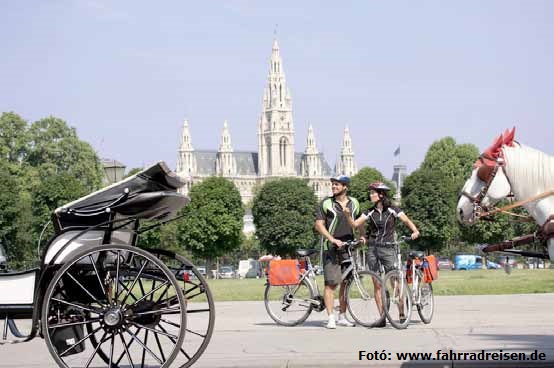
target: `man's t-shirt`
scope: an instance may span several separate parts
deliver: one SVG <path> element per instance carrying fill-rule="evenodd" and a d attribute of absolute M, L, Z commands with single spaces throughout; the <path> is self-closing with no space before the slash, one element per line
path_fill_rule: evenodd
<path fill-rule="evenodd" d="M 334 238 L 344 241 L 353 239 L 354 237 L 353 230 L 344 214 L 342 207 L 335 199 L 334 197 L 328 197 L 321 201 L 316 211 L 316 220 L 325 220 L 325 227 Z M 347 207 L 350 209 L 354 220 L 360 216 L 360 209 L 359 202 L 354 197 L 348 197 Z M 328 246 L 328 240 L 324 239 L 325 244 Z"/>

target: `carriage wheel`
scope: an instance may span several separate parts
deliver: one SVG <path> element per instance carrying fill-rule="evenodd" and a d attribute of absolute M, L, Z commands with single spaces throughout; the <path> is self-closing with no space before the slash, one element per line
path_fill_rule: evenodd
<path fill-rule="evenodd" d="M 144 250 L 126 245 L 102 245 L 80 251 L 68 260 L 57 272 L 47 288 L 42 306 L 41 327 L 48 349 L 59 366 L 68 368 L 111 367 L 129 366 L 137 368 L 152 367 L 165 368 L 170 366 L 181 349 L 186 329 L 186 303 L 180 286 L 173 274 L 159 259 Z"/>
<path fill-rule="evenodd" d="M 182 347 L 173 364 L 174 367 L 185 368 L 189 367 L 203 354 L 209 343 L 212 335 L 215 323 L 215 314 L 214 301 L 206 280 L 187 258 L 173 252 L 159 249 L 146 249 L 152 254 L 159 258 L 174 274 L 181 285 L 187 306 L 187 332 Z"/>

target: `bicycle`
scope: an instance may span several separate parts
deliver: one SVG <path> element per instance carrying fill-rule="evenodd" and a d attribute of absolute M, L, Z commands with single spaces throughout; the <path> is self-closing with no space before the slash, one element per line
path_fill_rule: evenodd
<path fill-rule="evenodd" d="M 426 324 L 430 323 L 434 312 L 434 300 L 432 286 L 428 279 L 424 277 L 424 269 L 426 260 L 422 251 L 409 251 L 407 265 L 408 273 L 404 270 L 401 259 L 401 255 L 398 242 L 391 242 L 395 249 L 397 259 L 396 268 L 386 273 L 383 279 L 382 299 L 387 301 L 387 307 L 384 309 L 386 317 L 393 326 L 398 329 L 406 329 L 409 323 L 414 304 L 422 321 Z M 411 240 L 411 237 L 401 237 L 401 241 Z M 391 308 L 390 305 L 396 305 L 396 308 Z M 411 283 L 412 287 L 407 286 Z"/>
<path fill-rule="evenodd" d="M 297 250 L 297 255 L 305 260 L 306 268 L 297 284 L 280 286 L 271 285 L 267 280 L 264 296 L 264 304 L 269 315 L 277 324 L 285 326 L 295 326 L 305 321 L 313 310 L 320 312 L 326 309 L 324 299 L 319 290 L 315 276 L 315 272 L 311 262 L 309 256 L 319 252 L 317 249 Z M 341 276 L 341 281 L 348 280 L 345 291 L 348 310 L 356 323 L 366 327 L 372 327 L 384 321 L 385 315 L 379 313 L 374 298 L 375 294 L 374 279 L 377 284 L 382 285 L 381 277 L 372 271 L 359 271 L 356 263 L 352 254 L 352 249 L 359 244 L 359 240 L 347 241 L 344 246 L 347 251 L 348 259 L 342 261 L 349 264 Z"/>

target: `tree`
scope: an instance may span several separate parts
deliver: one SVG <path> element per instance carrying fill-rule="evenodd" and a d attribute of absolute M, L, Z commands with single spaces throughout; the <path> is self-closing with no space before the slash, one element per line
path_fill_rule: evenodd
<path fill-rule="evenodd" d="M 439 171 L 435 171 L 427 169 L 418 169 L 406 178 L 402 191 L 402 208 L 418 228 L 421 234 L 417 242 L 421 248 L 439 250 L 449 241 L 458 236 L 458 227 L 454 209 L 455 210 L 457 195 L 457 184 L 455 180 L 445 176 Z"/>
<path fill-rule="evenodd" d="M 0 115 L 0 189 L 0 240 L 7 248 L 10 267 L 27 265 L 37 258 L 36 245 L 44 224 L 48 222 L 53 210 L 63 204 L 83 196 L 96 189 L 100 186 L 102 175 L 102 167 L 92 147 L 78 138 L 74 128 L 69 128 L 63 120 L 51 117 L 37 121 L 29 127 L 28 123 L 16 114 L 11 112 Z M 51 229 L 43 235 L 43 240 L 51 235 Z"/>
<path fill-rule="evenodd" d="M 42 172 L 51 175 L 63 173 L 78 179 L 84 186 L 87 190 L 92 191 L 98 189 L 101 185 L 103 173 L 101 164 L 93 148 L 86 142 L 79 139 L 74 128 L 68 127 L 66 123 L 62 120 L 54 117 L 49 117 L 33 123 L 29 129 L 29 150 L 26 160 L 31 166 L 36 167 Z"/>
<path fill-rule="evenodd" d="M 283 256 L 293 256 L 296 249 L 312 246 L 316 239 L 313 228 L 315 219 L 314 211 L 317 204 L 317 200 L 312 189 L 303 180 L 294 178 L 286 178 L 268 182 L 263 186 L 254 199 L 252 211 L 256 230 L 256 234 L 262 247 L 271 253 Z"/>
<path fill-rule="evenodd" d="M 347 194 L 354 197 L 360 202 L 361 210 L 364 211 L 369 208 L 371 204 L 368 198 L 368 192 L 367 188 L 370 183 L 378 181 L 383 182 L 392 189 L 390 195 L 392 199 L 395 193 L 395 188 L 394 184 L 385 178 L 380 171 L 374 168 L 364 167 L 355 174 L 351 179 L 351 184 Z"/>
<path fill-rule="evenodd" d="M 218 257 L 232 251 L 240 246 L 243 223 L 244 210 L 242 205 L 240 193 L 233 183 L 223 177 L 211 177 L 192 187 L 190 193 L 191 202 L 182 210 L 183 218 L 177 221 L 177 237 L 179 244 L 191 251 L 194 256 L 200 258 L 208 258 Z"/>
<path fill-rule="evenodd" d="M 3 113 L 0 117 L 0 159 L 11 164 L 19 164 L 25 156 L 28 146 L 27 122 L 15 113 L 10 112 L 8 113 Z"/>
<path fill-rule="evenodd" d="M 468 144 L 457 145 L 453 138 L 447 137 L 433 143 L 428 150 L 421 167 L 406 178 L 402 191 L 402 207 L 418 227 L 421 233 L 421 237 L 418 241 L 419 246 L 423 248 L 440 250 L 444 245 L 460 236 L 460 230 L 456 218 L 457 196 L 463 185 L 465 177 L 469 175 L 473 163 L 479 154 L 476 146 Z"/>

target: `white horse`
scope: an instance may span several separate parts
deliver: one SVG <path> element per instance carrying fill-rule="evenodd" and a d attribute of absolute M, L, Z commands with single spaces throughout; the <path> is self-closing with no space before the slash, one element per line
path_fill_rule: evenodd
<path fill-rule="evenodd" d="M 524 201 L 548 192 L 554 190 L 554 157 L 532 148 L 520 144 L 514 141 L 515 128 L 500 135 L 489 149 L 484 152 L 476 162 L 471 176 L 465 183 L 457 207 L 457 214 L 460 221 L 466 224 L 473 224 L 478 217 L 480 212 L 494 205 L 502 199 L 512 194 L 517 201 Z M 551 232 L 554 227 L 554 195 L 547 195 L 536 200 L 527 202 L 523 206 L 533 218 L 538 225 Z M 547 241 L 547 246 L 550 259 L 554 261 L 554 238 L 552 233 Z"/>

